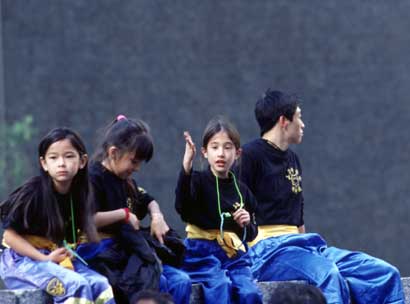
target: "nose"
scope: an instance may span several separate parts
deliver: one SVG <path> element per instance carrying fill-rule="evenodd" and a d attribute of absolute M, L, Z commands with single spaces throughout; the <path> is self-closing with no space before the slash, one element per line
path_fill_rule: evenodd
<path fill-rule="evenodd" d="M 65 166 L 65 161 L 64 157 L 59 157 L 58 160 L 58 166 Z"/>

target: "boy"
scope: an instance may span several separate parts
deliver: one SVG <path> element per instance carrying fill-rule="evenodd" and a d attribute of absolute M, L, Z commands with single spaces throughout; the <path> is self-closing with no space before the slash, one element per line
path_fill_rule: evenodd
<path fill-rule="evenodd" d="M 333 247 L 328 247 L 320 235 L 313 233 L 306 233 L 303 217 L 303 208 L 302 169 L 297 155 L 289 148 L 289 144 L 298 144 L 302 142 L 304 125 L 297 97 L 268 89 L 264 96 L 255 105 L 255 115 L 261 130 L 261 137 L 243 146 L 240 172 L 242 181 L 246 183 L 257 199 L 258 203 L 256 218 L 259 228 L 259 233 L 249 253 L 253 263 L 252 270 L 254 275 L 259 281 L 280 280 L 305 280 L 321 289 L 329 303 L 350 303 L 350 298 L 354 299 L 355 303 L 405 303 L 399 272 L 395 267 L 381 260 L 360 252 L 353 252 Z"/>

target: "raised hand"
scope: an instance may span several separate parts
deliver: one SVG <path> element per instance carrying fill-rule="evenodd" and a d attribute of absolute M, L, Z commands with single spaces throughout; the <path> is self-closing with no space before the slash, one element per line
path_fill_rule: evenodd
<path fill-rule="evenodd" d="M 249 212 L 242 208 L 241 208 L 237 210 L 232 214 L 233 216 L 233 218 L 238 225 L 242 228 L 250 223 L 250 216 Z"/>
<path fill-rule="evenodd" d="M 185 131 L 184 134 L 185 142 L 186 142 L 184 158 L 183 159 L 183 165 L 185 173 L 189 174 L 192 168 L 193 160 L 195 156 L 196 152 L 196 148 L 194 143 L 188 131 Z"/>

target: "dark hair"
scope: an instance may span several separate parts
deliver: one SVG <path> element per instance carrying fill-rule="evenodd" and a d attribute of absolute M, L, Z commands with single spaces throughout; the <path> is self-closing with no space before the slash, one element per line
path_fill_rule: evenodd
<path fill-rule="evenodd" d="M 35 216 L 42 220 L 45 219 L 47 222 L 45 233 L 46 237 L 58 243 L 64 239 L 65 229 L 65 224 L 59 209 L 51 176 L 45 171 L 40 164 L 40 176 L 31 179 L 22 186 L 13 192 L 7 200 L 1 203 L 1 215 L 3 220 L 7 216 L 13 217 L 13 213 L 24 203 L 23 220 L 23 226 L 27 229 L 29 225 L 29 218 Z M 89 195 L 88 170 L 86 165 L 76 173 L 72 181 L 70 188 L 71 197 L 73 202 L 76 227 L 85 233 L 90 241 L 97 241 L 97 233 L 92 216 L 92 202 Z M 85 146 L 78 134 L 67 128 L 55 128 L 48 133 L 41 141 L 38 147 L 38 153 L 39 159 L 44 158 L 48 149 L 53 143 L 66 139 L 68 139 L 72 145 L 78 152 L 81 157 L 86 154 Z M 36 210 L 39 214 L 32 215 L 28 210 Z"/>
<path fill-rule="evenodd" d="M 152 139 L 149 132 L 149 128 L 147 124 L 141 120 L 134 120 L 128 119 L 123 116 L 119 119 L 116 119 L 108 125 L 101 141 L 93 158 L 96 161 L 103 161 L 108 155 L 108 150 L 111 146 L 115 146 L 120 152 L 122 154 L 126 152 L 135 152 L 135 158 L 148 162 L 152 158 L 154 149 Z"/>
<path fill-rule="evenodd" d="M 255 113 L 256 119 L 260 127 L 262 135 L 271 129 L 275 126 L 281 115 L 285 116 L 288 120 L 292 121 L 297 108 L 301 100 L 295 95 L 289 95 L 279 91 L 268 89 L 262 97 L 256 102 L 255 109 Z"/>
<path fill-rule="evenodd" d="M 211 138 L 216 134 L 221 131 L 225 131 L 230 139 L 231 139 L 236 149 L 240 149 L 240 137 L 239 133 L 233 124 L 225 118 L 221 116 L 217 116 L 209 121 L 204 131 L 202 138 L 202 148 L 206 148 Z"/>
<path fill-rule="evenodd" d="M 138 304 L 138 301 L 143 300 L 152 300 L 157 304 L 174 304 L 173 298 L 170 294 L 152 290 L 140 290 L 133 299 L 132 304 Z"/>

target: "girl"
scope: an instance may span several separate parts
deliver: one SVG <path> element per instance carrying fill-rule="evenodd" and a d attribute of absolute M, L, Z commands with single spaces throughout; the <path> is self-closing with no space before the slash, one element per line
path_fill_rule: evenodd
<path fill-rule="evenodd" d="M 113 287 L 116 299 L 120 303 L 134 303 L 137 292 L 143 289 L 157 289 L 161 280 L 161 290 L 170 292 L 174 297 L 176 303 L 188 303 L 191 290 L 191 283 L 188 275 L 177 269 L 168 265 L 162 265 L 162 275 L 160 279 L 161 266 L 155 253 L 147 243 L 140 228 L 140 222 L 149 211 L 151 218 L 151 233 L 162 243 L 169 228 L 163 217 L 158 204 L 144 189 L 138 187 L 131 175 L 139 169 L 143 161 L 148 162 L 153 154 L 153 144 L 146 125 L 141 121 L 133 121 L 120 114 L 108 127 L 94 158 L 94 162 L 90 166 L 90 179 L 93 186 L 97 211 L 95 219 L 100 234 L 103 239 L 99 248 L 87 248 L 83 253 L 94 269 L 107 276 Z"/>
<path fill-rule="evenodd" d="M 34 177 L 12 193 L 9 198 L 0 204 L 4 233 L 4 243 L 8 247 L 1 256 L 0 265 L 0 274 L 7 287 L 11 289 L 39 288 L 52 295 L 55 303 L 72 303 L 76 302 L 99 303 L 114 303 L 112 290 L 106 278 L 89 269 L 77 258 L 71 256 L 76 253 L 66 243 L 77 244 L 80 232 L 84 232 L 91 241 L 96 240 L 96 232 L 90 208 L 87 168 L 87 156 L 84 144 L 77 134 L 67 128 L 57 128 L 48 133 L 41 141 L 38 149 L 41 172 L 40 176 Z"/>
<path fill-rule="evenodd" d="M 233 126 L 222 118 L 215 118 L 209 122 L 204 132 L 202 142 L 202 153 L 209 163 L 209 168 L 203 172 L 192 171 L 192 165 L 196 150 L 195 146 L 188 132 L 184 133 L 186 143 L 183 167 L 180 173 L 176 191 L 176 199 L 175 206 L 182 219 L 187 223 L 187 238 L 185 242 L 187 249 L 183 267 L 188 273 L 194 283 L 202 283 L 204 290 L 205 303 L 262 303 L 260 294 L 253 280 L 247 260 L 242 258 L 245 242 L 253 240 L 256 236 L 257 229 L 254 220 L 253 213 L 256 207 L 256 202 L 247 187 L 238 181 L 235 176 L 230 170 L 233 164 L 240 154 L 240 141 L 239 134 Z"/>

